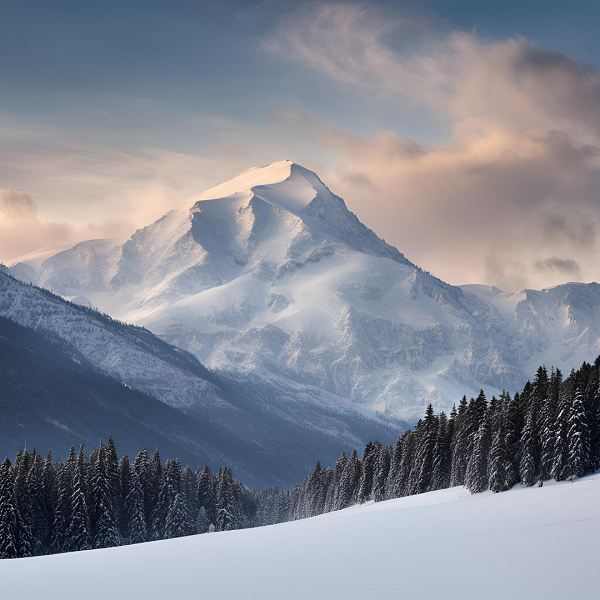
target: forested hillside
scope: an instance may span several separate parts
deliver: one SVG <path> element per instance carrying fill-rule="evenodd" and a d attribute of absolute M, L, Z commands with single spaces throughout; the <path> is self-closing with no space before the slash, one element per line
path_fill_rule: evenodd
<path fill-rule="evenodd" d="M 7 458 L 0 468 L 0 557 L 9 558 L 113 546 L 201 533 L 211 530 L 224 531 L 305 518 L 372 500 L 378 501 L 463 485 L 473 493 L 489 489 L 500 493 L 520 482 L 529 487 L 554 477 L 557 481 L 579 477 L 600 467 L 600 356 L 593 365 L 586 363 L 564 380 L 560 371 L 539 367 L 535 380 L 513 397 L 506 392 L 488 401 L 483 391 L 469 401 L 464 397 L 450 415 L 435 415 L 431 405 L 414 430 L 408 430 L 393 446 L 369 441 L 359 459 L 356 449 L 348 457 L 343 452 L 333 470 L 317 464 L 314 472 L 290 491 L 267 488 L 259 492 L 249 489 L 234 478 L 231 469 L 221 468 L 215 476 L 206 465 L 194 472 L 176 459 L 162 463 L 157 449 L 152 455 L 144 448 L 132 462 L 126 454 L 119 460 L 112 436 L 87 456 L 82 446 L 77 454 L 72 447 L 66 460 L 54 462 L 51 451 L 45 458 L 36 451 L 20 451 L 13 467 Z"/>

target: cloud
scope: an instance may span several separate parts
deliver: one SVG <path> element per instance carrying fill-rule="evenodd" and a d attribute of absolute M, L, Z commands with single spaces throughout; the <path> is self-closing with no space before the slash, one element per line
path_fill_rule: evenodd
<path fill-rule="evenodd" d="M 260 49 L 273 58 L 289 60 L 327 76 L 330 80 L 358 93 L 401 98 L 414 105 L 425 104 L 448 118 L 500 122 L 504 125 L 573 126 L 600 131 L 600 76 L 594 69 L 557 52 L 540 49 L 521 36 L 502 40 L 487 40 L 475 34 L 440 26 L 439 20 L 408 17 L 378 6 L 350 3 L 310 3 L 281 19 L 274 32 L 261 40 Z"/>
<path fill-rule="evenodd" d="M 581 268 L 578 262 L 572 259 L 565 259 L 554 256 L 549 258 L 541 260 L 537 260 L 534 264 L 534 268 L 539 271 L 545 272 L 548 271 L 555 271 L 567 275 L 572 275 L 576 277 L 581 277 Z"/>
<path fill-rule="evenodd" d="M 281 112 L 287 124 L 308 137 L 332 158 L 324 177 L 366 223 L 420 265 L 452 283 L 492 283 L 508 291 L 525 287 L 548 287 L 574 277 L 598 279 L 599 248 L 597 242 L 600 212 L 600 77 L 598 72 L 557 52 L 540 49 L 522 37 L 491 41 L 426 20 L 417 20 L 372 5 L 311 3 L 282 19 L 273 33 L 261 42 L 262 51 L 322 74 L 347 92 L 397 101 L 399 110 L 410 112 L 411 106 L 427 106 L 435 118 L 448 122 L 451 133 L 446 142 L 423 145 L 385 129 L 368 139 L 337 127 L 334 123 L 315 125 L 313 117 L 296 104 Z"/>

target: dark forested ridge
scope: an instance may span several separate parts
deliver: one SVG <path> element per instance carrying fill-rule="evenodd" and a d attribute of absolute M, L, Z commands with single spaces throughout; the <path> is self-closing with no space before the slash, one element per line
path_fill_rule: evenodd
<path fill-rule="evenodd" d="M 7 458 L 0 467 L 0 558 L 10 558 L 96 548 L 203 533 L 250 527 L 309 517 L 370 500 L 378 501 L 461 485 L 474 493 L 489 489 L 499 493 L 520 482 L 531 487 L 548 479 L 564 480 L 582 476 L 600 467 L 600 357 L 592 364 L 585 363 L 564 380 L 561 372 L 540 367 L 533 382 L 528 382 L 522 391 L 512 397 L 507 392 L 488 400 L 483 392 L 469 401 L 464 397 L 451 413 L 435 415 L 431 404 L 415 428 L 406 432 L 392 446 L 369 441 L 359 459 L 357 452 L 341 455 L 333 470 L 317 464 L 314 472 L 290 491 L 267 488 L 259 492 L 246 488 L 226 467 L 213 474 L 206 465 L 194 472 L 175 459 L 162 463 L 157 449 L 152 455 L 144 448 L 131 463 L 127 454 L 119 460 L 112 438 L 87 455 L 82 446 L 77 454 L 72 447 L 67 459 L 54 461 L 51 452 L 45 457 L 35 451 L 20 450 L 13 467 Z"/>

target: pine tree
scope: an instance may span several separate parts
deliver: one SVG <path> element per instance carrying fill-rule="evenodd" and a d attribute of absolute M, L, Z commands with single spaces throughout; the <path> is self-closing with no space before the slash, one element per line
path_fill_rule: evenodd
<path fill-rule="evenodd" d="M 426 410 L 426 414 L 419 432 L 419 439 L 417 447 L 416 463 L 415 467 L 416 477 L 413 492 L 419 494 L 430 490 L 433 470 L 434 455 L 438 431 L 438 420 L 435 415 L 433 409 L 432 404 L 429 404 Z"/>
<path fill-rule="evenodd" d="M 197 490 L 199 506 L 205 508 L 207 519 L 208 517 L 209 523 L 216 523 L 216 487 L 214 477 L 209 467 L 205 464 L 198 474 L 198 486 Z"/>
<path fill-rule="evenodd" d="M 343 451 L 341 456 L 337 459 L 334 471 L 334 475 L 332 483 L 328 490 L 326 501 L 326 511 L 337 510 L 339 503 L 339 498 L 340 484 L 344 470 L 348 460 L 345 451 Z"/>
<path fill-rule="evenodd" d="M 108 445 L 99 447 L 98 459 L 94 476 L 93 485 L 95 493 L 95 516 L 94 539 L 93 543 L 95 548 L 105 548 L 117 546 L 122 542 L 118 527 L 118 514 L 115 506 L 118 495 L 115 483 L 118 479 L 117 466 L 113 450 Z"/>
<path fill-rule="evenodd" d="M 489 454 L 491 446 L 491 430 L 490 415 L 486 414 L 482 419 L 473 445 L 473 450 L 467 466 L 467 472 L 465 476 L 465 485 L 471 493 L 477 493 L 483 491 L 488 488 L 488 466 Z"/>
<path fill-rule="evenodd" d="M 387 445 L 381 449 L 375 469 L 372 493 L 373 498 L 377 503 L 386 499 L 386 485 L 390 470 L 393 450 L 391 446 Z"/>
<path fill-rule="evenodd" d="M 70 512 L 70 519 L 66 539 L 66 545 L 67 551 L 72 551 L 87 550 L 92 548 L 91 539 L 91 526 L 88 511 L 85 492 L 86 478 L 86 459 L 83 445 L 81 445 L 76 461 L 73 478 Z"/>
<path fill-rule="evenodd" d="M 40 530 L 42 553 L 48 553 L 51 551 L 52 541 L 52 528 L 54 517 L 56 502 L 56 494 L 57 490 L 55 464 L 54 466 L 52 451 L 49 450 L 44 461 L 42 476 L 43 494 L 43 514 L 40 523 Z"/>
<path fill-rule="evenodd" d="M 16 459 L 14 469 L 14 488 L 15 502 L 18 516 L 17 535 L 18 552 L 20 557 L 27 557 L 32 555 L 34 542 L 32 528 L 32 498 L 29 492 L 28 486 L 29 474 L 33 460 L 31 455 L 26 449 L 19 452 Z"/>
<path fill-rule="evenodd" d="M 236 505 L 233 487 L 233 479 L 231 469 L 220 469 L 218 477 L 217 502 L 217 513 L 215 526 L 217 531 L 227 531 L 239 528 L 238 519 L 238 508 Z"/>
<path fill-rule="evenodd" d="M 451 463 L 451 467 L 450 486 L 456 486 L 463 485 L 465 476 L 468 457 L 469 436 L 470 432 L 468 421 L 468 405 L 465 395 L 460 402 L 455 421 L 455 431 L 453 443 L 451 449 L 452 454 Z"/>
<path fill-rule="evenodd" d="M 521 401 L 525 406 L 525 423 L 522 431 L 520 443 L 521 448 L 520 465 L 520 479 L 523 484 L 527 486 L 532 486 L 538 481 L 540 448 L 538 433 L 538 422 L 539 414 L 538 397 L 533 391 L 530 385 L 531 392 L 525 392 L 521 395 Z"/>
<path fill-rule="evenodd" d="M 338 508 L 343 509 L 353 504 L 357 496 L 361 473 L 361 467 L 356 450 L 353 450 L 345 466 L 340 482 L 340 487 L 338 495 Z"/>
<path fill-rule="evenodd" d="M 574 401 L 570 407 L 567 436 L 568 452 L 568 473 L 570 478 L 579 477 L 583 476 L 586 472 L 586 466 L 589 460 L 588 428 L 585 411 L 584 398 L 584 391 L 580 387 L 576 391 Z"/>
<path fill-rule="evenodd" d="M 57 490 L 52 529 L 52 549 L 53 553 L 59 553 L 68 551 L 68 540 L 66 536 L 69 523 L 71 519 L 71 503 L 73 480 L 76 459 L 74 446 L 72 445 L 66 462 L 58 464 L 56 483 Z"/>
<path fill-rule="evenodd" d="M 359 503 L 363 503 L 371 499 L 373 480 L 376 465 L 378 460 L 378 456 L 382 446 L 380 442 L 376 441 L 377 442 L 368 442 L 364 450 L 361 458 L 362 470 L 358 490 L 358 495 L 357 499 Z"/>
<path fill-rule="evenodd" d="M 145 505 L 144 494 L 138 473 L 136 468 L 132 466 L 129 481 L 129 491 L 125 499 L 124 506 L 124 510 L 126 517 L 126 538 L 129 544 L 141 543 L 147 540 L 147 526 L 145 512 Z"/>
<path fill-rule="evenodd" d="M 0 466 L 0 559 L 13 558 L 18 558 L 18 516 L 14 492 L 14 477 L 11 466 L 11 462 L 6 458 Z"/>
<path fill-rule="evenodd" d="M 490 490 L 497 493 L 506 489 L 507 481 L 507 473 L 506 440 L 506 435 L 504 418 L 504 414 L 501 409 L 495 416 L 491 449 L 489 459 L 489 486 Z"/>
<path fill-rule="evenodd" d="M 117 508 L 119 528 L 121 536 L 125 539 L 127 536 L 127 512 L 125 506 L 125 502 L 131 488 L 131 466 L 129 457 L 126 453 L 120 460 L 118 464 L 118 476 L 119 478 Z"/>
<path fill-rule="evenodd" d="M 207 533 L 209 528 L 210 523 L 204 506 L 201 506 L 198 512 L 196 527 L 196 533 L 200 534 Z M 271 523 L 264 523 L 265 525 Z"/>
<path fill-rule="evenodd" d="M 189 535 L 187 508 L 186 500 L 183 493 L 179 492 L 175 497 L 169 508 L 165 524 L 164 537 L 168 539 Z"/>
<path fill-rule="evenodd" d="M 447 488 L 450 484 L 451 452 L 450 448 L 451 444 L 451 435 L 449 422 L 444 412 L 439 414 L 438 423 L 438 428 L 433 455 L 433 469 L 431 487 L 434 490 Z"/>

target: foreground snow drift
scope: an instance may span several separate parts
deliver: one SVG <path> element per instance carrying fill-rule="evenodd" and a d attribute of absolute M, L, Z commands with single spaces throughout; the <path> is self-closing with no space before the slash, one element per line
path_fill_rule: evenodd
<path fill-rule="evenodd" d="M 78 598 L 213 598 L 310 599 L 393 598 L 594 598 L 599 596 L 595 577 L 600 536 L 600 476 L 596 474 L 571 483 L 547 484 L 542 488 L 518 488 L 499 494 L 484 493 L 472 497 L 462 487 L 353 508 L 309 519 L 262 528 L 197 536 L 105 550 L 0 562 L 3 597 L 59 599 Z"/>

